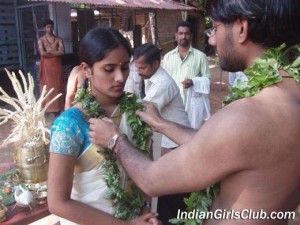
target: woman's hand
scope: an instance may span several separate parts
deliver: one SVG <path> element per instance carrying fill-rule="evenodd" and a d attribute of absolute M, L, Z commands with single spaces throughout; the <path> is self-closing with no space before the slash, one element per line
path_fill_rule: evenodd
<path fill-rule="evenodd" d="M 121 132 L 118 126 L 110 119 L 106 117 L 102 118 L 104 119 L 95 119 L 93 118 L 89 119 L 90 127 L 89 125 L 90 133 L 89 131 L 90 140 L 92 143 L 97 144 L 105 148 L 108 146 L 108 143 L 112 137 L 116 134 L 120 134 Z"/>
<path fill-rule="evenodd" d="M 161 221 L 157 219 L 157 215 L 159 214 L 156 213 L 148 213 L 146 214 L 141 216 L 137 218 L 136 218 L 129 222 L 129 225 L 163 225 Z"/>

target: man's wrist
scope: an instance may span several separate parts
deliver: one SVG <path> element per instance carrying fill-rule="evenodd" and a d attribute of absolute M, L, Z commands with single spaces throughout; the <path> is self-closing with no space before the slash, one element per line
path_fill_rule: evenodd
<path fill-rule="evenodd" d="M 120 142 L 125 141 L 123 140 L 128 140 L 127 137 L 127 135 L 123 133 L 120 133 L 119 136 L 116 141 L 114 148 L 111 150 L 113 151 L 117 154 L 119 153 L 120 147 Z"/>

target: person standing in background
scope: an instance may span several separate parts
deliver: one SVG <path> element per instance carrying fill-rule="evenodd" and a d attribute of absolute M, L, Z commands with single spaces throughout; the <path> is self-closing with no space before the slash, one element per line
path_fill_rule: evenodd
<path fill-rule="evenodd" d="M 163 118 L 168 119 L 179 124 L 183 126 L 190 127 L 190 123 L 181 98 L 179 90 L 175 82 L 170 76 L 160 65 L 161 59 L 160 52 L 158 48 L 152 44 L 147 43 L 139 46 L 135 50 L 133 56 L 136 69 L 139 76 L 143 78 L 145 95 L 143 98 L 144 101 L 150 101 L 155 103 Z M 176 143 L 167 138 L 168 137 L 162 136 L 162 155 L 168 152 L 172 149 L 178 146 Z"/>
<path fill-rule="evenodd" d="M 136 48 L 133 55 L 137 72 L 143 79 L 145 90 L 145 95 L 143 99 L 145 101 L 150 101 L 155 103 L 163 118 L 167 119 L 186 127 L 190 127 L 190 123 L 181 97 L 179 89 L 172 77 L 160 66 L 161 58 L 159 49 L 154 45 L 147 43 Z M 162 196 L 158 198 L 157 210 L 159 215 L 158 218 L 162 221 L 164 225 L 170 224 L 169 219 L 175 218 L 179 209 L 181 210 L 185 210 L 186 206 L 183 199 L 189 197 L 190 193 L 182 193 L 180 194 L 175 194 Z M 163 155 L 171 151 L 179 145 L 163 135 L 161 145 L 161 153 Z"/>
<path fill-rule="evenodd" d="M 180 90 L 181 96 L 186 107 L 191 124 L 194 129 L 198 129 L 202 123 L 210 118 L 210 107 L 208 98 L 210 82 L 210 72 L 206 55 L 202 52 L 192 47 L 191 40 L 192 42 L 192 29 L 191 24 L 185 21 L 181 21 L 177 26 L 175 36 L 178 46 L 166 54 L 163 59 L 163 67 L 172 77 L 174 79 Z M 197 102 L 190 102 L 194 100 Z"/>
<path fill-rule="evenodd" d="M 70 73 L 69 77 L 68 78 L 66 93 L 65 100 L 65 105 L 64 110 L 66 110 L 72 107 L 72 103 L 74 100 L 76 96 L 77 92 L 82 86 L 83 85 L 86 78 L 84 74 L 84 71 L 80 64 L 74 67 Z"/>
<path fill-rule="evenodd" d="M 60 38 L 53 33 L 54 24 L 52 20 L 46 19 L 43 23 L 45 31 L 45 35 L 41 37 L 38 41 L 38 47 L 41 58 L 40 69 L 40 90 L 42 90 L 43 86 L 46 85 L 48 90 L 54 87 L 54 91 L 51 94 L 46 100 L 45 104 L 58 94 L 63 92 L 63 74 L 62 61 L 61 56 L 65 53 L 63 39 Z M 62 112 L 64 107 L 63 98 L 60 98 L 57 100 L 48 107 L 47 112 L 50 113 L 58 114 Z"/>

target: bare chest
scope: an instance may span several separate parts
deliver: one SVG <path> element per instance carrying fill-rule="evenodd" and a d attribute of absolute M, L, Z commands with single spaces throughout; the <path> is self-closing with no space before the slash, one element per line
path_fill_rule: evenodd
<path fill-rule="evenodd" d="M 58 50 L 59 46 L 59 39 L 55 37 L 48 37 L 48 39 L 45 35 L 43 39 L 42 38 L 44 47 L 47 50 Z"/>

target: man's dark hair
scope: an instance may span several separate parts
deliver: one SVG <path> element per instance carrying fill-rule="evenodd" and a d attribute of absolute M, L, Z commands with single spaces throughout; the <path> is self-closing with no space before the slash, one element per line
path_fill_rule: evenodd
<path fill-rule="evenodd" d="M 176 29 L 176 34 L 178 31 L 180 26 L 181 27 L 188 27 L 191 33 L 193 33 L 192 25 L 188 22 L 186 21 L 181 21 L 181 22 L 177 24 Z"/>
<path fill-rule="evenodd" d="M 207 11 L 212 19 L 229 25 L 233 23 L 236 19 L 247 20 L 249 25 L 248 38 L 255 43 L 260 44 L 266 47 L 276 47 L 285 42 L 289 46 L 296 44 L 300 42 L 300 28 L 299 24 L 300 18 L 300 0 L 211 0 L 208 4 Z"/>
<path fill-rule="evenodd" d="M 160 51 L 157 47 L 152 44 L 148 43 L 138 46 L 134 51 L 133 55 L 134 61 L 142 56 L 146 57 L 145 58 L 145 62 L 148 64 L 153 65 L 154 62 L 158 60 L 160 63 L 161 58 Z"/>
<path fill-rule="evenodd" d="M 43 25 L 44 27 L 48 25 L 52 25 L 53 27 L 54 23 L 51 19 L 46 19 L 43 21 Z"/>

